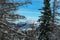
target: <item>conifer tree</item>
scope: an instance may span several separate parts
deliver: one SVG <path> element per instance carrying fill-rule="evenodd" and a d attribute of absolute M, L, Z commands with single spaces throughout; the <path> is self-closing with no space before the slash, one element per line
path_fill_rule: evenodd
<path fill-rule="evenodd" d="M 15 2 L 19 0 L 0 0 L 0 23 L 2 23 L 3 21 L 3 25 L 5 21 L 6 24 L 8 24 L 8 21 L 6 20 L 11 19 L 11 22 L 13 20 L 20 19 L 24 19 L 26 17 L 21 15 L 15 14 L 14 15 L 14 11 L 17 10 L 17 7 L 25 5 L 30 3 L 28 0 L 24 2 Z"/>
<path fill-rule="evenodd" d="M 52 29 L 53 28 L 49 27 L 52 22 L 52 15 L 50 7 L 50 0 L 44 0 L 44 4 L 43 11 L 45 11 L 41 13 L 43 14 L 41 18 L 40 20 L 39 18 L 39 23 L 41 19 L 41 24 L 39 25 L 40 27 L 39 26 L 40 34 L 38 39 L 41 40 L 49 40 L 49 32 L 53 31 L 52 30 Z"/>
<path fill-rule="evenodd" d="M 11 22 L 12 20 L 16 20 L 16 19 L 24 19 L 25 18 L 25 16 L 19 15 L 18 14 L 14 14 L 14 11 L 17 10 L 18 7 L 21 6 L 31 3 L 28 0 L 24 2 L 15 2 L 19 0 L 16 0 L 14 1 L 14 0 L 0 0 L 0 34 L 2 34 L 0 35 L 0 40 L 16 40 L 14 39 L 15 36 L 11 35 L 12 32 L 15 35 L 17 34 L 17 36 L 16 36 L 17 37 L 17 36 L 20 36 L 19 39 L 18 38 L 15 39 L 20 40 L 20 38 L 21 37 L 20 34 L 22 34 L 22 33 L 19 33 L 17 32 L 18 28 L 15 27 L 11 25 L 10 22 L 8 22 L 10 20 Z M 9 19 L 9 20 L 8 19 Z M 11 20 L 10 19 L 11 19 Z M 13 29 L 13 30 L 12 30 Z M 24 34 L 23 34 L 24 35 Z"/>

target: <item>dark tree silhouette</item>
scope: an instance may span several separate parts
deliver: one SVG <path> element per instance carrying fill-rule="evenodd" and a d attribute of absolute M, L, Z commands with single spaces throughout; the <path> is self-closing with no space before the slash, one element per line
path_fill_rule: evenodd
<path fill-rule="evenodd" d="M 49 33 L 50 31 L 51 33 L 52 29 L 53 28 L 49 27 L 52 22 L 52 18 L 51 20 L 52 16 L 52 15 L 50 7 L 50 0 L 44 0 L 44 4 L 43 11 L 45 11 L 41 13 L 44 15 L 42 15 L 40 20 L 39 18 L 39 23 L 41 19 L 41 24 L 39 25 L 40 27 L 39 26 L 40 34 L 38 39 L 41 40 L 49 40 Z"/>

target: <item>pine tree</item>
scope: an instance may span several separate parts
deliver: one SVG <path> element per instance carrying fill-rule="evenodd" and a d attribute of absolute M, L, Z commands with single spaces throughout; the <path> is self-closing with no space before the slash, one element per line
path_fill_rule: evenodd
<path fill-rule="evenodd" d="M 41 13 L 43 14 L 41 18 L 40 20 L 39 18 L 39 23 L 41 19 L 41 24 L 39 25 L 40 27 L 39 26 L 40 34 L 38 39 L 41 40 L 49 40 L 49 32 L 53 31 L 52 30 L 52 29 L 53 28 L 49 27 L 52 22 L 52 18 L 51 20 L 52 16 L 52 15 L 50 7 L 50 0 L 44 0 L 44 4 L 43 11 L 45 11 Z"/>
<path fill-rule="evenodd" d="M 29 4 L 30 2 L 26 1 L 25 2 L 15 2 L 19 0 L 16 0 L 13 2 L 13 0 L 11 0 L 12 2 L 10 2 L 10 0 L 0 0 L 0 33 L 1 35 L 0 35 L 0 40 L 13 40 L 13 39 L 11 39 L 13 35 L 11 35 L 11 32 L 15 33 L 15 34 L 17 34 L 18 37 L 21 33 L 19 33 L 17 32 L 18 28 L 16 28 L 14 27 L 14 30 L 12 25 L 10 25 L 10 22 L 8 22 L 10 20 L 11 22 L 12 20 L 16 20 L 16 19 L 24 19 L 25 18 L 25 16 L 19 15 L 18 14 L 14 14 L 14 11 L 17 10 L 17 7 L 19 7 L 19 6 L 23 6 L 23 5 Z M 12 27 L 12 29 L 11 28 Z M 6 37 L 8 37 L 6 38 Z M 8 19 L 9 19 L 9 20 Z M 11 19 L 11 20 L 10 19 Z M 13 30 L 12 29 L 13 29 Z M 10 33 L 9 32 L 10 32 Z M 10 38 L 11 37 L 11 38 Z M 20 38 L 20 37 L 19 37 Z"/>
<path fill-rule="evenodd" d="M 29 1 L 28 2 L 27 1 L 26 2 L 16 2 L 16 1 L 14 1 L 13 0 L 10 2 L 10 0 L 0 0 L 0 21 L 3 22 L 3 23 L 6 22 L 7 23 L 8 21 L 6 20 L 11 19 L 11 22 L 12 20 L 16 20 L 16 19 L 24 19 L 25 18 L 25 16 L 19 15 L 18 14 L 14 14 L 14 11 L 17 10 L 17 7 L 25 5 L 31 3 Z M 18 1 L 18 0 L 17 0 Z M 3 22 L 4 21 L 4 22 Z"/>

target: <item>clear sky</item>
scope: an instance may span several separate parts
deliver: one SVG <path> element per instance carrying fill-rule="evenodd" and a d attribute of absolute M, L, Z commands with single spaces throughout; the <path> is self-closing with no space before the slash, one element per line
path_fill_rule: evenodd
<path fill-rule="evenodd" d="M 37 21 L 39 17 L 37 17 L 41 15 L 39 10 L 38 9 L 43 7 L 43 0 L 32 0 L 32 4 L 24 5 L 25 6 L 20 6 L 18 10 L 14 12 L 21 15 L 24 15 L 27 19 L 25 20 L 36 20 Z"/>
<path fill-rule="evenodd" d="M 32 0 L 32 4 L 24 5 L 25 6 L 20 6 L 17 11 L 14 12 L 21 15 L 24 15 L 27 19 L 25 20 L 36 20 L 37 21 L 38 20 L 40 15 L 41 15 L 41 12 L 37 9 L 43 8 L 43 0 Z M 52 3 L 52 2 L 51 1 L 51 3 Z"/>

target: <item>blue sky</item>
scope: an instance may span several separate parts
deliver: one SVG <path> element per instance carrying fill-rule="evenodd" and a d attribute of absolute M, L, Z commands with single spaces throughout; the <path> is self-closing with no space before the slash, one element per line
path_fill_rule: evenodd
<path fill-rule="evenodd" d="M 27 19 L 25 20 L 36 20 L 37 21 L 39 17 L 37 17 L 41 15 L 39 10 L 38 9 L 43 7 L 43 0 L 32 0 L 32 4 L 24 5 L 25 6 L 20 6 L 17 11 L 14 12 L 21 15 L 24 15 Z"/>
<path fill-rule="evenodd" d="M 38 16 L 42 15 L 41 14 L 41 13 L 38 9 L 43 7 L 43 0 L 32 0 L 32 4 L 24 5 L 25 6 L 20 6 L 17 11 L 14 12 L 21 15 L 24 15 L 27 19 L 25 20 L 36 20 L 36 21 L 40 18 Z"/>

